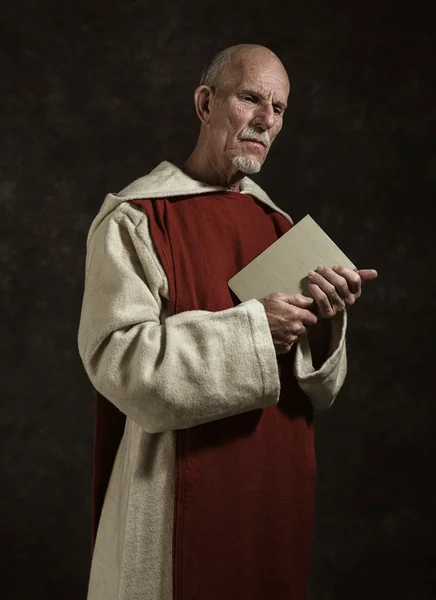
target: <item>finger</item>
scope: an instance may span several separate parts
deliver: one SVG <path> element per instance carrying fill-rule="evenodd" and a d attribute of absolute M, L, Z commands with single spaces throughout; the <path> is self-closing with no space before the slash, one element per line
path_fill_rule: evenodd
<path fill-rule="evenodd" d="M 317 316 L 310 310 L 302 309 L 300 309 L 298 313 L 298 317 L 302 324 L 306 326 L 312 326 L 316 324 L 318 320 Z"/>
<path fill-rule="evenodd" d="M 354 303 L 354 299 L 351 291 L 348 284 L 348 280 L 340 274 L 328 267 L 324 266 L 319 266 L 315 272 L 318 273 L 333 285 L 337 292 L 338 296 L 344 300 L 346 304 Z M 346 306 L 342 306 L 343 309 Z"/>
<path fill-rule="evenodd" d="M 286 346 L 291 345 L 296 342 L 297 342 L 300 334 L 300 328 L 296 327 L 292 327 L 292 330 L 290 329 L 287 331 L 285 339 L 283 339 L 280 345 L 282 346 Z"/>
<path fill-rule="evenodd" d="M 332 270 L 340 275 L 347 281 L 348 287 L 350 291 L 357 299 L 361 294 L 361 280 L 359 272 L 355 270 L 345 267 L 337 265 L 333 265 Z M 350 303 L 354 303 L 354 300 Z"/>
<path fill-rule="evenodd" d="M 374 269 L 361 269 L 363 270 L 358 270 L 358 272 L 363 282 L 364 281 L 371 280 L 377 278 L 378 276 L 378 272 Z"/>
<path fill-rule="evenodd" d="M 290 308 L 288 313 L 285 317 L 289 325 L 289 331 L 293 332 L 298 333 L 302 327 L 315 325 L 319 319 L 317 317 L 311 309 L 306 309 L 295 307 Z"/>
<path fill-rule="evenodd" d="M 308 286 L 309 293 L 312 295 L 316 303 L 318 309 L 318 313 L 321 318 L 331 318 L 337 313 L 331 304 L 329 297 L 318 285 L 313 283 L 309 283 Z"/>
<path fill-rule="evenodd" d="M 284 295 L 282 300 L 294 306 L 305 309 L 309 307 L 314 304 L 314 299 L 308 296 L 304 296 L 303 294 L 294 294 L 292 295 Z"/>
<path fill-rule="evenodd" d="M 324 292 L 328 299 L 333 309 L 339 310 L 343 310 L 345 307 L 345 303 L 343 298 L 339 295 L 338 291 L 334 285 L 324 277 L 325 276 L 317 271 L 310 271 L 308 275 L 308 282 L 316 285 Z M 324 274 L 324 268 L 318 267 L 321 271 L 322 270 Z"/>
<path fill-rule="evenodd" d="M 307 328 L 300 322 L 293 324 L 293 326 L 291 332 L 291 337 L 296 336 L 297 338 L 307 333 Z"/>

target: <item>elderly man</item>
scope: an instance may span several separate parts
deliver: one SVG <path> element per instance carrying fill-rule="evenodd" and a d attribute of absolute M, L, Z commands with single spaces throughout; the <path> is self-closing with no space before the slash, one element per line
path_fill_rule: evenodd
<path fill-rule="evenodd" d="M 95 452 L 94 513 L 96 535 L 88 595 L 88 600 L 303 600 L 307 583 L 316 472 L 313 433 L 313 409 L 331 406 L 344 380 L 346 369 L 345 339 L 346 309 L 361 295 L 362 280 L 377 277 L 377 272 L 321 267 L 308 274 L 310 296 L 276 294 L 239 303 L 226 285 L 229 279 L 293 226 L 291 219 L 247 175 L 258 172 L 282 126 L 291 85 L 280 59 L 263 46 L 239 45 L 219 53 L 206 69 L 193 98 L 201 126 L 197 147 L 181 168 L 166 161 L 119 193 L 108 195 L 88 234 L 85 288 L 79 334 L 79 351 L 87 373 L 98 394 Z"/>

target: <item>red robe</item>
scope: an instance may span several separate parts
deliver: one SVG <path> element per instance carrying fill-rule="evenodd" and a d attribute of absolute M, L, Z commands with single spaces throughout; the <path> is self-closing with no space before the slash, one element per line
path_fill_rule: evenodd
<path fill-rule="evenodd" d="M 173 537 L 173 600 L 304 600 L 308 580 L 315 491 L 316 469 L 312 407 L 292 374 L 294 351 L 277 357 L 281 388 L 279 403 L 269 408 L 256 410 L 177 432 Z M 286 218 L 247 194 L 218 192 L 194 196 L 152 200 L 134 200 L 147 214 L 156 250 L 168 278 L 171 314 L 192 310 L 222 311 L 240 304 L 227 285 L 229 279 L 293 226 Z M 97 525 L 112 465 L 124 426 L 124 416 L 104 398 L 98 394 L 96 428 L 94 494 L 94 534 Z"/>

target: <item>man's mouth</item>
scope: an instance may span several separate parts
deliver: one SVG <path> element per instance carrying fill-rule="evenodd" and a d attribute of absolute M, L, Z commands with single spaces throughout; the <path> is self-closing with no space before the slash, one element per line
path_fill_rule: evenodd
<path fill-rule="evenodd" d="M 254 139 L 245 139 L 247 138 L 241 140 L 244 142 L 247 142 L 252 143 L 265 147 L 265 145 L 262 141 Z"/>

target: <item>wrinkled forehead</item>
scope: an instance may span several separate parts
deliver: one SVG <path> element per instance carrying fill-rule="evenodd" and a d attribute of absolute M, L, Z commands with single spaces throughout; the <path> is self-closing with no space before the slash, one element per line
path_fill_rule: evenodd
<path fill-rule="evenodd" d="M 282 100 L 286 101 L 289 93 L 289 80 L 283 65 L 277 61 L 273 60 L 242 60 L 240 59 L 234 62 L 224 75 L 223 82 L 227 92 L 231 93 L 240 89 L 256 91 L 266 95 L 272 94 Z"/>

